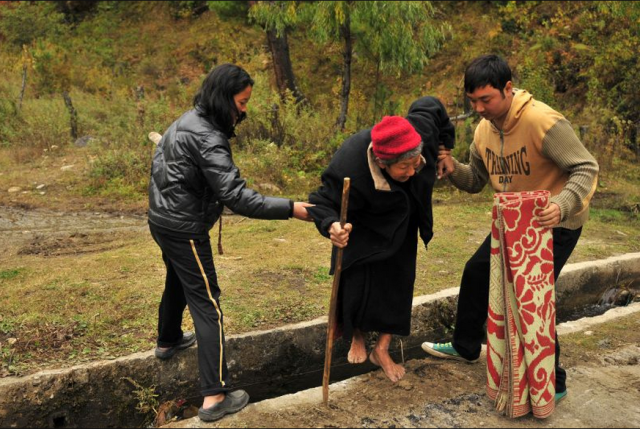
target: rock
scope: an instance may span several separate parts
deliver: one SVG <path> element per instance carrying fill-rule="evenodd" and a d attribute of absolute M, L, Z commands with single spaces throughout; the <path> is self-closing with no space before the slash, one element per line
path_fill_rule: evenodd
<path fill-rule="evenodd" d="M 78 138 L 75 142 L 75 146 L 78 147 L 85 147 L 93 138 L 90 136 L 85 136 Z"/>
<path fill-rule="evenodd" d="M 148 138 L 157 145 L 158 145 L 162 137 L 159 133 L 155 132 L 151 132 L 148 134 Z"/>
<path fill-rule="evenodd" d="M 262 183 L 257 186 L 262 190 L 269 192 L 273 192 L 277 193 L 281 192 L 281 189 L 277 186 L 273 184 L 269 183 Z"/>
<path fill-rule="evenodd" d="M 397 382 L 397 387 L 398 387 L 404 390 L 409 391 L 413 389 L 414 387 L 411 383 L 405 380 L 401 380 Z"/>
<path fill-rule="evenodd" d="M 14 186 L 16 187 L 10 187 L 8 190 L 9 193 L 16 193 L 22 191 L 22 188 L 20 187 Z"/>
<path fill-rule="evenodd" d="M 75 166 L 73 165 L 66 165 L 62 167 L 61 168 L 62 171 L 67 171 L 73 168 Z"/>
<path fill-rule="evenodd" d="M 616 305 L 620 306 L 624 306 L 631 302 L 634 298 L 629 290 L 624 289 L 619 292 L 615 298 L 614 303 Z"/>

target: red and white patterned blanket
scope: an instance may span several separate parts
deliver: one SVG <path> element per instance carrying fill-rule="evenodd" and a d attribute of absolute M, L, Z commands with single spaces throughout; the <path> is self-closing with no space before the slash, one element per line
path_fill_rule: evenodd
<path fill-rule="evenodd" d="M 494 195 L 493 219 L 491 245 L 491 273 L 489 306 L 487 326 L 487 392 L 489 397 L 495 401 L 496 409 L 509 417 L 516 418 L 532 412 L 535 417 L 545 418 L 551 415 L 555 406 L 555 318 L 556 314 L 554 285 L 553 238 L 551 229 L 540 227 L 535 218 L 536 214 L 548 205 L 549 191 L 532 191 L 530 192 L 498 193 Z"/>

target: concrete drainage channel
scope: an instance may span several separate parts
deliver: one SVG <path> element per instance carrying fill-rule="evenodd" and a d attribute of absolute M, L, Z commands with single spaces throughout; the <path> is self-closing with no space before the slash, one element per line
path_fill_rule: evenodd
<path fill-rule="evenodd" d="M 108 361 L 102 361 L 65 369 L 44 371 L 25 377 L 0 379 L 0 427 L 140 427 L 149 424 L 148 417 L 138 411 L 153 392 L 160 403 L 184 397 L 196 405 L 200 403 L 196 347 L 183 351 L 168 362 L 158 361 L 150 351 Z M 227 337 L 227 353 L 234 386 L 245 388 L 254 402 L 322 385 L 326 328 L 326 316 L 312 321 L 266 331 L 254 332 Z M 567 265 L 558 281 L 558 323 L 602 313 L 611 306 L 628 304 L 640 294 L 640 252 L 607 259 Z M 414 298 L 412 336 L 392 344 L 392 355 L 398 360 L 425 356 L 419 347 L 422 342 L 447 338 L 454 319 L 458 288 L 450 288 L 436 294 Z M 346 363 L 347 343 L 338 340 L 334 348 L 331 383 L 373 370 L 371 365 L 352 366 Z"/>

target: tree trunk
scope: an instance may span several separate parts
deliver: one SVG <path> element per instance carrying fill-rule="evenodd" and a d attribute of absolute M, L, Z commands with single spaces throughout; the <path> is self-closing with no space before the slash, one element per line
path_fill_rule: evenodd
<path fill-rule="evenodd" d="M 64 90 L 63 96 L 66 106 L 70 114 L 70 132 L 71 136 L 75 141 L 78 137 L 77 126 L 77 112 L 73 106 L 71 98 L 68 92 Z"/>
<path fill-rule="evenodd" d="M 27 71 L 28 67 L 26 61 L 23 65 L 22 82 L 19 100 L 18 106 L 18 110 L 20 110 L 24 95 L 26 86 L 27 76 Z"/>
<path fill-rule="evenodd" d="M 340 114 L 337 123 L 337 125 L 341 131 L 344 130 L 346 122 L 350 90 L 350 82 L 351 68 L 353 44 L 350 29 L 350 18 L 348 13 L 340 29 L 340 34 L 344 41 L 343 60 L 344 63 L 342 87 L 342 97 Z"/>
<path fill-rule="evenodd" d="M 144 93 L 144 86 L 140 85 L 135 88 L 137 103 L 137 114 L 138 122 L 141 128 L 144 128 L 145 124 L 145 114 L 146 112 L 144 98 L 145 94 Z"/>
<path fill-rule="evenodd" d="M 381 102 L 379 99 L 379 95 L 380 91 L 379 92 L 380 78 L 381 80 L 380 74 L 380 70 L 381 60 L 378 58 L 375 79 L 375 83 L 374 87 L 375 89 L 374 96 L 373 115 L 371 123 L 375 123 L 377 121 L 379 109 Z"/>
<path fill-rule="evenodd" d="M 293 93 L 297 103 L 303 101 L 305 98 L 296 85 L 290 57 L 288 42 L 286 31 L 279 37 L 277 32 L 275 29 L 266 31 L 269 48 L 271 52 L 278 91 L 283 97 L 287 88 Z"/>

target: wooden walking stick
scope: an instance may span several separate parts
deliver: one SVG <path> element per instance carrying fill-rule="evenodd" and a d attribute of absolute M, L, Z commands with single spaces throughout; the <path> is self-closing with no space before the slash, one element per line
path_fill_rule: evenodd
<path fill-rule="evenodd" d="M 330 371 L 331 363 L 336 314 L 337 296 L 339 286 L 342 267 L 343 248 L 338 248 L 336 256 L 336 262 L 330 301 L 327 330 L 327 334 L 323 380 L 323 401 L 326 406 L 328 404 Z M 343 228 L 346 222 L 348 201 L 350 186 L 350 178 L 345 176 L 343 186 L 342 199 L 340 217 L 340 224 Z"/>

